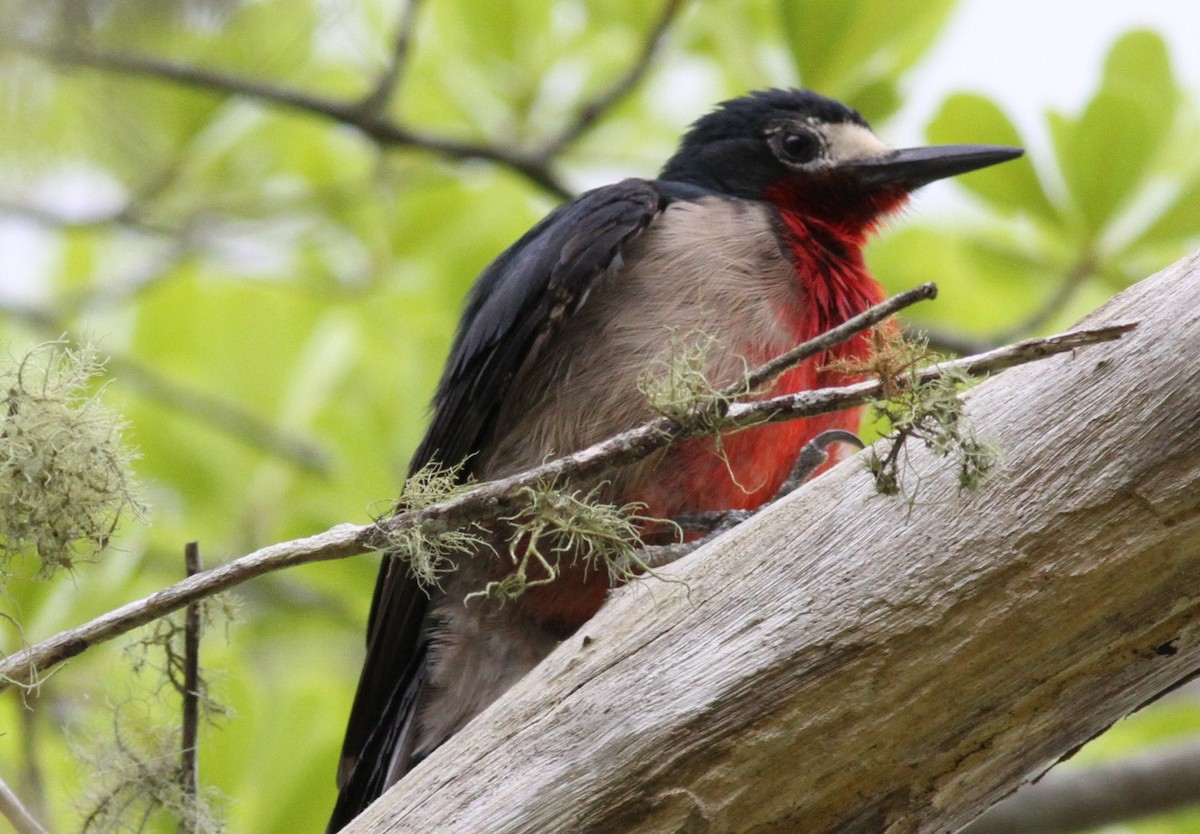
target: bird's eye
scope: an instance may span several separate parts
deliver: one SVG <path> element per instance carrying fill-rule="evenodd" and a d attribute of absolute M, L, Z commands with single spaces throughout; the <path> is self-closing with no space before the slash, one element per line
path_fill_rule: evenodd
<path fill-rule="evenodd" d="M 783 133 L 779 140 L 780 155 L 784 160 L 795 163 L 807 163 L 816 158 L 820 150 L 820 141 L 812 132 L 796 130 Z"/>

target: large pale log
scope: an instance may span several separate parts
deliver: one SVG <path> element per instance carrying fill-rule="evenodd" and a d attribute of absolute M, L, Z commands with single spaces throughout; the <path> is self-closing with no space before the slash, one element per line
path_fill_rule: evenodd
<path fill-rule="evenodd" d="M 477 720 L 435 753 L 349 828 L 348 832 L 865 832 L 955 831 L 1022 781 L 1200 668 L 1200 258 L 1193 257 L 1137 285 L 1106 306 L 1091 321 L 1142 323 L 1122 340 L 1002 373 L 969 394 L 969 411 L 980 433 L 1003 452 L 1000 474 L 975 492 L 959 492 L 955 475 L 915 448 L 908 461 L 915 504 L 874 494 L 860 463 L 845 463 L 742 527 L 652 578 L 617 592 L 597 617 Z"/>

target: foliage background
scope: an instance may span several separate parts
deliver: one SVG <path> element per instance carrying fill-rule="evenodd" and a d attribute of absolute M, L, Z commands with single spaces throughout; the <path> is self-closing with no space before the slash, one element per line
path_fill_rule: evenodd
<path fill-rule="evenodd" d="M 804 84 L 859 106 L 883 136 L 905 107 L 905 80 L 940 38 L 956 3 L 935 0 L 898 9 L 886 0 L 765 0 L 649 3 L 631 0 L 430 0 L 408 5 L 388 0 L 12 0 L 0 8 L 0 215 L 7 233 L 0 268 L 9 274 L 0 297 L 0 338 L 14 351 L 59 334 L 95 340 L 110 357 L 107 399 L 130 419 L 150 523 L 126 526 L 108 556 L 46 583 L 31 560 L 18 561 L 0 591 L 0 649 L 9 652 L 180 578 L 183 542 L 198 539 L 208 564 L 383 510 L 401 481 L 466 290 L 479 270 L 567 192 L 628 175 L 653 175 L 685 124 L 715 100 L 765 86 Z M 1141 29 L 1115 42 L 1086 101 L 1046 116 L 1039 135 L 1022 137 L 994 101 L 967 91 L 949 96 L 925 129 L 930 142 L 1036 143 L 1050 152 L 961 179 L 966 208 L 949 219 L 912 212 L 869 249 L 872 268 L 891 292 L 936 279 L 942 296 L 913 315 L 944 345 L 978 346 L 1065 326 L 1121 288 L 1190 251 L 1200 242 L 1200 127 L 1193 93 L 1180 86 L 1161 36 Z M 375 564 L 358 559 L 303 568 L 255 581 L 236 592 L 237 617 L 210 630 L 203 652 L 213 696 L 228 708 L 202 736 L 201 770 L 234 832 L 320 831 L 333 796 L 333 772 L 358 665 Z M 0 695 L 0 772 L 57 831 L 78 828 L 78 805 L 99 774 L 121 775 L 122 759 L 111 748 L 115 713 L 126 743 L 174 720 L 171 694 L 152 669 L 134 673 L 131 653 L 106 645 L 73 662 L 30 696 Z M 1200 709 L 1187 691 L 1117 727 L 1079 757 L 1097 760 L 1200 727 Z M 155 56 L 247 85 L 265 84 L 343 106 L 335 115 L 269 102 L 261 89 L 237 96 L 209 78 L 182 83 L 141 66 L 113 66 L 112 56 Z M 593 123 L 580 115 L 632 68 L 658 22 L 671 23 L 644 75 Z M 1197 831 L 1200 816 L 1180 815 L 1135 826 L 1144 833 Z M 402 126 L 404 141 L 346 123 Z M 393 48 L 403 20 L 413 22 L 406 50 Z"/>

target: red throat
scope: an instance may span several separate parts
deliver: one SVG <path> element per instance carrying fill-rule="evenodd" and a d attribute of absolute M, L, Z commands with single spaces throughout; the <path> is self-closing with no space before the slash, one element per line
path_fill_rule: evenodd
<path fill-rule="evenodd" d="M 900 210 L 907 198 L 907 193 L 897 189 L 863 193 L 848 183 L 831 181 L 815 183 L 785 183 L 767 192 L 766 198 L 777 207 L 784 226 L 784 239 L 795 266 L 802 300 L 791 323 L 798 342 L 813 338 L 883 300 L 883 290 L 868 272 L 863 255 L 866 239 L 886 216 Z M 864 358 L 869 348 L 866 333 L 811 361 L 813 370 L 836 359 Z M 821 373 L 820 385 L 837 384 L 842 381 Z"/>

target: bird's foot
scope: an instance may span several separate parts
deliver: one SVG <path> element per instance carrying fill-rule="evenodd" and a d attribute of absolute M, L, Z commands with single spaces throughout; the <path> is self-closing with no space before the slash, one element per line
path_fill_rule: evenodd
<path fill-rule="evenodd" d="M 860 450 L 866 447 L 859 437 L 851 432 L 839 429 L 832 429 L 821 432 L 814 437 L 803 447 L 789 476 L 776 493 L 773 500 L 777 500 L 789 494 L 809 479 L 829 459 L 829 448 L 836 443 L 846 443 Z"/>

